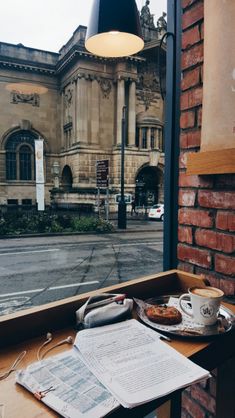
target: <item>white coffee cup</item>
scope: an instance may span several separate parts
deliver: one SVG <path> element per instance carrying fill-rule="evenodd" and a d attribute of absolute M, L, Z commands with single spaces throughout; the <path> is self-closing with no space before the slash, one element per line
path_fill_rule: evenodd
<path fill-rule="evenodd" d="M 188 290 L 188 293 L 182 294 L 179 299 L 179 304 L 184 313 L 191 317 L 197 322 L 205 326 L 215 324 L 217 320 L 219 312 L 221 301 L 224 295 L 223 291 L 217 288 L 207 286 L 202 288 L 198 287 L 193 287 Z M 182 303 L 183 300 L 190 300 L 192 308 L 192 313 L 189 312 Z"/>

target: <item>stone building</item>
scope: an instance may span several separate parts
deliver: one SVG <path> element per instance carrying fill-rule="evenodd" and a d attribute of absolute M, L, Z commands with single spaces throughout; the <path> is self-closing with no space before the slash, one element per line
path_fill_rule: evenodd
<path fill-rule="evenodd" d="M 15 45 L 0 42 L 0 100 L 1 104 L 0 123 L 0 205 L 23 204 L 35 204 L 35 139 L 43 138 L 44 150 L 45 201 L 48 206 L 52 202 L 64 206 L 97 203 L 96 160 L 109 160 L 109 192 L 111 209 L 116 210 L 115 197 L 120 191 L 120 163 L 122 132 L 122 114 L 124 105 L 126 109 L 125 185 L 125 192 L 135 196 L 137 205 L 151 204 L 163 200 L 164 140 L 163 130 L 164 106 L 160 92 L 159 71 L 164 85 L 165 61 L 165 43 L 160 49 L 160 40 L 166 29 L 164 22 L 164 13 L 155 26 L 147 1 L 140 14 L 146 48 L 137 55 L 118 59 L 103 59 L 88 53 L 84 46 L 86 27 L 80 25 L 66 44 L 56 53 L 29 48 L 21 44 Z"/>

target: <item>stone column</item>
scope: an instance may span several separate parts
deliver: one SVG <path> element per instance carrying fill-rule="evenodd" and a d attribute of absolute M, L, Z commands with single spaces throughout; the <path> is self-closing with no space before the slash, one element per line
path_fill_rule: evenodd
<path fill-rule="evenodd" d="M 140 127 L 139 130 L 139 149 L 143 148 L 142 147 L 142 127 Z"/>
<path fill-rule="evenodd" d="M 135 145 L 136 127 L 136 85 L 135 81 L 131 81 L 129 88 L 129 105 L 128 124 L 128 145 L 132 147 L 136 146 Z"/>
<path fill-rule="evenodd" d="M 91 144 L 98 144 L 99 142 L 99 119 L 100 115 L 99 100 L 99 86 L 98 82 L 95 78 L 91 83 L 91 101 L 90 105 L 91 111 Z"/>
<path fill-rule="evenodd" d="M 163 139 L 162 133 L 162 129 L 159 129 L 159 148 L 162 152 L 163 144 L 162 138 Z"/>
<path fill-rule="evenodd" d="M 78 78 L 77 83 L 77 118 L 76 116 L 77 122 L 77 138 L 78 142 L 87 143 L 88 137 L 88 94 L 87 81 L 83 78 Z"/>
<path fill-rule="evenodd" d="M 125 82 L 123 79 L 119 79 L 117 83 L 117 111 L 116 130 L 116 145 L 121 146 L 122 136 L 122 111 L 123 107 L 125 104 Z"/>
<path fill-rule="evenodd" d="M 151 148 L 151 129 L 149 126 L 147 129 L 147 145 L 146 147 L 149 151 Z"/>
<path fill-rule="evenodd" d="M 75 143 L 77 142 L 77 98 L 77 82 L 75 79 L 73 82 L 73 137 L 72 142 Z"/>
<path fill-rule="evenodd" d="M 64 90 L 61 90 L 61 116 L 60 120 L 61 134 L 61 147 L 63 148 L 65 145 L 65 140 L 64 123 L 65 118 L 64 111 Z"/>
<path fill-rule="evenodd" d="M 155 132 L 156 132 L 156 144 L 155 144 L 157 149 L 160 149 L 160 130 L 157 128 Z"/>

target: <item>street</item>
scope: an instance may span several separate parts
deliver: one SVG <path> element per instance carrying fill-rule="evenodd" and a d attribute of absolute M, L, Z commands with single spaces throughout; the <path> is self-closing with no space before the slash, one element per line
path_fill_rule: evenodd
<path fill-rule="evenodd" d="M 163 226 L 162 222 L 132 221 L 125 231 L 119 231 L 109 234 L 94 234 L 40 237 L 5 239 L 0 241 L 0 315 L 11 313 L 17 310 L 39 305 L 79 294 L 154 273 L 162 271 L 163 233 Z"/>

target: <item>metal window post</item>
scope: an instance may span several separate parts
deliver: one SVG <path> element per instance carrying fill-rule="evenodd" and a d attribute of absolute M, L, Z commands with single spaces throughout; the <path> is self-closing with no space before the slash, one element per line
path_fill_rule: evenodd
<path fill-rule="evenodd" d="M 164 207 L 165 211 L 164 222 L 164 250 L 163 267 L 165 271 L 177 267 L 177 254 L 178 232 L 178 172 L 179 144 L 179 130 L 180 108 L 179 104 L 180 96 L 180 88 L 181 70 L 180 66 L 181 52 L 181 2 L 176 0 L 168 0 L 167 5 L 167 31 L 174 35 L 167 38 L 167 55 L 166 78 L 166 103 L 165 126 L 165 163 L 164 186 Z"/>

